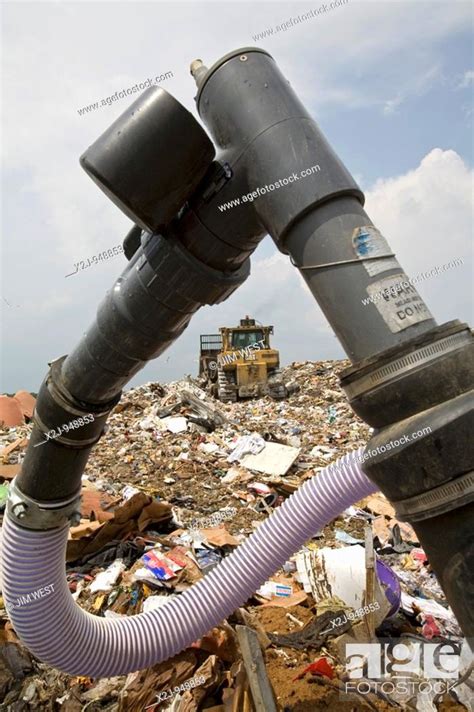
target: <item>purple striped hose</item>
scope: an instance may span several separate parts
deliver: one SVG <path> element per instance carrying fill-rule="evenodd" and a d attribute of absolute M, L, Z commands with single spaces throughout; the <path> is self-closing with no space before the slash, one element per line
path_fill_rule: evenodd
<path fill-rule="evenodd" d="M 133 616 L 116 619 L 94 616 L 84 611 L 72 598 L 67 585 L 64 566 L 68 527 L 47 531 L 34 531 L 20 528 L 6 515 L 3 528 L 2 547 L 2 577 L 3 593 L 15 631 L 22 641 L 37 658 L 72 675 L 103 677 L 120 675 L 147 667 L 177 654 L 219 623 L 241 605 L 306 541 L 349 506 L 377 489 L 361 470 L 359 464 L 361 449 L 341 458 L 307 482 L 289 498 L 241 545 L 200 581 L 159 609 Z M 21 605 L 26 596 L 42 589 L 42 595 Z"/>

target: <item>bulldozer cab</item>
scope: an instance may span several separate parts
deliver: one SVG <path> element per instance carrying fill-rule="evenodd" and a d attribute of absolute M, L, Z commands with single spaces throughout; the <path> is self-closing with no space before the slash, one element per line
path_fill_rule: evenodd
<path fill-rule="evenodd" d="M 240 320 L 240 326 L 231 328 L 222 327 L 220 328 L 223 350 L 227 351 L 243 349 L 248 349 L 248 347 L 253 347 L 258 344 L 260 348 L 270 348 L 269 336 L 273 333 L 273 326 L 263 327 L 255 325 L 255 320 L 247 318 Z"/>

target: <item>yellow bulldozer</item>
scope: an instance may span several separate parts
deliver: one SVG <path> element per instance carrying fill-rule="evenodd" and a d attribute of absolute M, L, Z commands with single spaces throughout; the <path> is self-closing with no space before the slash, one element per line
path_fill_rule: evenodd
<path fill-rule="evenodd" d="M 270 347 L 270 337 L 273 333 L 273 326 L 256 325 L 256 320 L 246 316 L 237 327 L 219 327 L 220 334 L 205 334 L 200 336 L 200 344 L 199 375 L 205 377 L 212 394 L 224 402 L 235 402 L 239 398 L 257 397 L 263 395 L 269 395 L 276 399 L 286 398 L 287 393 L 281 377 L 279 365 L 279 351 Z"/>

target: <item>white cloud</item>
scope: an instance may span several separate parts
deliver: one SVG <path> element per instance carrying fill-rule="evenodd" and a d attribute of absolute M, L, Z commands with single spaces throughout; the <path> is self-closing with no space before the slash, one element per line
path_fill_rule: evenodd
<path fill-rule="evenodd" d="M 439 321 L 457 318 L 467 320 L 472 319 L 472 295 L 470 291 L 472 280 L 472 242 L 473 226 L 471 197 L 473 174 L 455 151 L 435 148 L 425 156 L 418 167 L 398 177 L 378 181 L 366 194 L 366 210 L 373 221 L 385 235 L 405 270 L 411 276 L 447 263 L 456 258 L 463 258 L 464 265 L 432 279 L 420 283 L 417 287 Z"/>
<path fill-rule="evenodd" d="M 464 74 L 462 79 L 458 85 L 458 89 L 469 88 L 474 82 L 474 70 L 469 70 L 464 73 Z"/>
<path fill-rule="evenodd" d="M 407 79 L 405 84 L 399 89 L 395 97 L 384 102 L 383 113 L 386 115 L 393 114 L 409 98 L 422 96 L 429 92 L 438 82 L 442 81 L 442 75 L 440 65 L 436 64 L 420 75 L 415 75 Z"/>

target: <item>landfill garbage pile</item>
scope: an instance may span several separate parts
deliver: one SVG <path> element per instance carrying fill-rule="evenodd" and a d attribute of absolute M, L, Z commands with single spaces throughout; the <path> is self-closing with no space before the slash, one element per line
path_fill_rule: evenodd
<path fill-rule="evenodd" d="M 467 646 L 411 525 L 396 520 L 392 505 L 378 492 L 346 510 L 298 552 L 237 611 L 173 659 L 122 677 L 95 679 L 69 676 L 33 658 L 16 636 L 1 597 L 0 710 L 19 712 L 25 710 L 169 712 L 252 712 L 334 710 L 473 710 L 474 689 Z M 162 606 L 198 581 L 231 552 L 300 485 L 342 455 L 366 444 L 371 431 L 351 410 L 339 386 L 338 374 L 349 362 L 309 361 L 284 367 L 282 375 L 291 395 L 281 402 L 268 397 L 225 405 L 211 398 L 192 377 L 169 384 L 150 383 L 126 392 L 110 417 L 104 435 L 92 453 L 83 477 L 81 521 L 70 529 L 66 570 L 71 595 L 84 609 L 103 617 L 130 616 Z M 374 645 L 400 639 L 409 650 L 418 650 L 421 644 L 455 643 L 459 650 L 459 670 L 446 693 L 420 663 L 411 666 L 408 690 L 395 684 L 390 665 L 377 680 L 364 669 L 352 680 L 346 658 L 348 644 Z M 0 430 L 0 511 L 4 510 L 9 484 L 19 470 L 32 425 L 28 422 Z"/>

